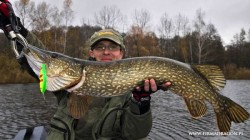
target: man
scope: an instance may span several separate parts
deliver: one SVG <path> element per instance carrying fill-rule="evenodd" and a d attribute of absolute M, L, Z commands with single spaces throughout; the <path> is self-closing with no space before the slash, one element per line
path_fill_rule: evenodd
<path fill-rule="evenodd" d="M 154 79 L 146 79 L 143 87 L 137 87 L 131 92 L 118 97 L 108 98 L 94 97 L 91 102 L 88 110 L 84 117 L 79 119 L 75 119 L 69 115 L 67 108 L 68 93 L 64 90 L 55 92 L 54 93 L 58 101 L 58 108 L 50 124 L 51 128 L 48 134 L 48 139 L 55 140 L 84 139 L 88 140 L 95 139 L 129 139 L 127 140 L 145 139 L 151 130 L 152 124 L 152 119 L 150 107 L 150 94 L 158 90 Z M 89 40 L 90 46 L 89 54 L 91 60 L 106 62 L 123 59 L 126 49 L 121 35 L 115 31 L 110 29 L 106 29 L 95 33 Z M 0 27 L 8 37 L 8 32 L 6 29 L 6 25 L 10 23 L 8 18 L 9 12 L 6 3 L 9 3 L 8 0 L 2 0 L 0 7 L 1 14 L 0 19 Z M 43 44 L 38 40 L 36 36 L 23 27 L 23 26 L 20 22 L 19 17 L 17 21 L 19 27 L 19 31 L 27 40 L 32 45 L 43 48 Z M 25 57 L 18 59 L 18 62 L 33 76 L 37 78 L 29 66 Z M 162 87 L 167 87 L 171 83 L 165 83 Z M 21 51 L 22 46 L 21 45 L 19 50 Z"/>

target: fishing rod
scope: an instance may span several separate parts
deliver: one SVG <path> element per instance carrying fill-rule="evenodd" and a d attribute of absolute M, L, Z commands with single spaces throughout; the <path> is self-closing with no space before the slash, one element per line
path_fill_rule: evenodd
<path fill-rule="evenodd" d="M 0 2 L 5 3 L 7 5 L 8 11 L 8 16 L 7 18 L 9 21 L 11 23 L 5 26 L 6 32 L 7 33 L 9 38 L 10 38 L 10 41 L 12 49 L 13 50 L 16 57 L 18 59 L 23 56 L 23 54 L 18 52 L 17 47 L 18 47 L 17 43 L 18 43 L 24 47 L 28 46 L 28 42 L 27 41 L 19 32 L 20 28 L 21 29 L 18 25 L 17 18 L 15 14 L 14 10 L 12 6 L 9 2 L 5 2 L 5 0 L 0 0 Z"/>

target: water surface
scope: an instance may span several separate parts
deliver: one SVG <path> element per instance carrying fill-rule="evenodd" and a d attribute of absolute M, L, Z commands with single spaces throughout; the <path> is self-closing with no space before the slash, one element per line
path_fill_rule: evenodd
<path fill-rule="evenodd" d="M 209 109 L 205 116 L 198 120 L 192 119 L 186 109 L 184 102 L 180 96 L 171 93 L 157 92 L 152 97 L 153 127 L 150 133 L 149 138 L 153 140 L 169 140 L 174 139 L 178 140 L 187 139 L 193 140 L 197 139 L 204 140 L 202 139 L 215 140 L 250 140 L 250 121 L 239 124 L 232 124 L 231 131 L 234 134 L 226 137 L 215 135 L 218 130 L 215 119 L 214 113 L 210 104 L 207 105 Z M 12 139 L 19 130 L 29 127 L 41 126 L 42 125 L 48 127 L 49 122 L 56 108 L 56 99 L 52 93 L 47 93 L 45 96 L 46 100 L 44 100 L 43 95 L 39 92 L 39 88 L 38 84 L 10 84 L 8 85 L 0 85 L 0 139 Z M 244 107 L 250 113 L 250 80 L 228 80 L 226 87 L 222 90 L 222 94 L 230 98 Z M 212 134 L 214 135 L 207 135 Z"/>
<path fill-rule="evenodd" d="M 232 123 L 231 129 L 232 135 L 226 137 L 218 136 L 218 130 L 215 118 L 215 115 L 211 106 L 209 103 L 207 103 L 208 109 L 207 113 L 201 118 L 197 120 L 191 118 L 191 117 L 186 109 L 184 102 L 180 96 L 168 92 L 166 93 L 155 94 L 152 98 L 152 110 L 154 118 L 153 119 L 153 128 L 150 134 L 150 138 L 154 140 L 170 140 L 174 139 L 178 140 L 185 139 L 195 140 L 193 139 L 219 140 L 250 140 L 250 122 L 249 120 L 244 123 L 236 124 Z M 250 113 L 250 80 L 228 80 L 226 85 L 224 89 L 222 90 L 222 94 L 228 97 L 242 106 Z"/>

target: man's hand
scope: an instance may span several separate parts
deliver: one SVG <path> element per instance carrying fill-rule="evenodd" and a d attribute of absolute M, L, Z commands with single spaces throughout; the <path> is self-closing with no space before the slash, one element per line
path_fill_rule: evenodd
<path fill-rule="evenodd" d="M 146 79 L 144 82 L 144 86 L 139 86 L 135 88 L 132 92 L 132 99 L 131 97 L 132 103 L 130 105 L 131 112 L 133 112 L 135 114 L 143 114 L 149 111 L 150 107 L 150 103 L 151 97 L 150 95 L 160 89 L 164 90 L 165 91 L 171 86 L 171 82 L 166 82 L 160 85 L 157 85 L 155 80 L 153 79 Z M 137 104 L 137 107 L 135 107 L 135 105 L 132 104 Z"/>
<path fill-rule="evenodd" d="M 139 87 L 139 86 L 135 88 L 132 92 L 133 94 L 133 98 L 138 102 L 142 101 L 143 100 L 150 100 L 150 94 L 154 93 L 155 92 L 160 89 L 165 90 L 165 91 L 171 86 L 171 82 L 168 82 L 170 81 L 164 83 L 164 84 L 157 86 L 157 85 L 154 79 L 146 79 L 144 82 L 144 86 Z"/>
<path fill-rule="evenodd" d="M 13 10 L 11 3 L 7 0 L 0 0 L 0 30 L 1 28 L 4 32 L 7 38 L 10 39 L 9 32 L 13 30 L 16 34 L 18 32 L 24 37 L 26 37 L 28 33 L 28 31 L 23 25 L 20 20 L 20 18 L 16 16 Z"/>

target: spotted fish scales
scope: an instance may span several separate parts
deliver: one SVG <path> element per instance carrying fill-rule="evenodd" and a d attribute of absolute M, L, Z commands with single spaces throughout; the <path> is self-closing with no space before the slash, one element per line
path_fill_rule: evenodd
<path fill-rule="evenodd" d="M 99 96 L 106 97 L 119 96 L 125 94 L 130 91 L 135 87 L 141 84 L 146 79 L 152 78 L 157 81 L 158 85 L 168 81 L 172 84 L 169 90 L 181 96 L 185 102 L 189 112 L 193 118 L 200 118 L 206 113 L 207 109 L 205 101 L 209 102 L 213 106 L 216 117 L 218 127 L 221 132 L 226 132 L 230 131 L 231 122 L 239 123 L 246 121 L 249 117 L 249 113 L 242 107 L 230 99 L 220 94 L 219 91 L 225 86 L 225 79 L 222 72 L 218 66 L 208 65 L 190 65 L 171 59 L 159 57 L 144 57 L 132 58 L 121 60 L 104 63 L 105 62 L 97 62 L 78 59 L 53 52 L 45 51 L 32 46 L 27 46 L 23 52 L 35 74 L 42 63 L 46 64 L 48 79 L 47 83 L 49 83 L 48 90 L 51 91 L 66 90 L 70 92 L 68 103 L 68 108 L 71 115 L 76 118 L 81 118 L 84 114 L 90 101 L 90 96 Z"/>

